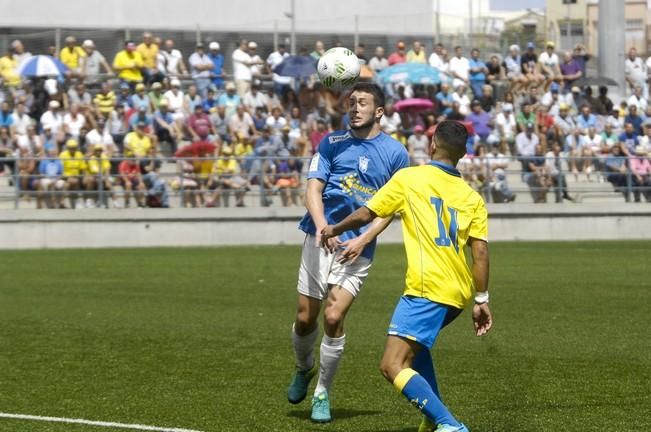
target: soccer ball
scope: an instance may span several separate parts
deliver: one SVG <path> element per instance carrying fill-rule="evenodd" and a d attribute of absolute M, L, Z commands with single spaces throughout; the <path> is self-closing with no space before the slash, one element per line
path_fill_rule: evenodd
<path fill-rule="evenodd" d="M 322 84 L 327 88 L 336 91 L 340 91 L 352 86 L 357 82 L 360 72 L 360 65 L 358 57 L 349 49 L 341 47 L 330 48 L 320 58 L 317 65 L 317 73 Z"/>

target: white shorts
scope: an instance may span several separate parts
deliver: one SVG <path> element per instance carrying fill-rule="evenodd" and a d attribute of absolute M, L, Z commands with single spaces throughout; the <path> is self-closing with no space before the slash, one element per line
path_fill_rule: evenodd
<path fill-rule="evenodd" d="M 365 257 L 360 256 L 351 264 L 341 264 L 336 261 L 339 252 L 333 254 L 316 244 L 316 239 L 314 235 L 307 234 L 304 243 L 299 272 L 297 289 L 300 294 L 320 300 L 327 298 L 330 285 L 340 286 L 349 292 L 352 296 L 356 297 L 369 273 L 372 261 Z"/>

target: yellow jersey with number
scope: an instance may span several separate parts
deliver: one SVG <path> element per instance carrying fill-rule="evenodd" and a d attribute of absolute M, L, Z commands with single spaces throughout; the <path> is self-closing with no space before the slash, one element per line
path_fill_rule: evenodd
<path fill-rule="evenodd" d="M 482 197 L 468 185 L 453 166 L 434 161 L 426 165 L 401 169 L 365 205 L 379 217 L 389 217 L 397 213 L 401 214 L 403 235 L 407 258 L 407 269 L 404 295 L 427 298 L 432 301 L 462 309 L 469 303 L 473 295 L 473 279 L 464 254 L 464 248 L 470 237 L 487 241 L 487 212 Z"/>

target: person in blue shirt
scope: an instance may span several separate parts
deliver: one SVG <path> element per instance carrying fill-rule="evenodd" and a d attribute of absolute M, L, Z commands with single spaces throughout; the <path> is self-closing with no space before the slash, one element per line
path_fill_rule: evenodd
<path fill-rule="evenodd" d="M 450 90 L 448 83 L 442 83 L 439 91 L 435 96 L 437 101 L 439 114 L 447 117 L 452 111 L 452 107 L 454 99 Z"/>
<path fill-rule="evenodd" d="M 138 123 L 143 122 L 147 128 L 151 127 L 153 124 L 153 119 L 151 115 L 147 113 L 147 107 L 143 105 L 138 108 L 138 111 L 130 116 L 129 121 L 130 130 L 135 130 Z"/>
<path fill-rule="evenodd" d="M 486 75 L 488 71 L 486 64 L 479 59 L 480 51 L 475 47 L 471 52 L 471 57 L 469 60 L 469 80 L 471 88 L 475 98 L 480 99 L 483 95 L 483 86 L 486 82 Z"/>
<path fill-rule="evenodd" d="M 215 94 L 215 90 L 211 88 L 210 87 L 207 91 L 207 95 L 205 100 L 203 102 L 203 107 L 205 112 L 210 112 L 211 108 L 216 107 L 218 102 L 218 101 Z"/>
<path fill-rule="evenodd" d="M 234 83 L 228 82 L 225 86 L 226 92 L 222 93 L 219 97 L 217 101 L 217 106 L 224 106 L 226 114 L 228 120 L 236 111 L 237 106 L 241 104 L 241 100 L 240 96 L 236 94 L 236 88 Z"/>
<path fill-rule="evenodd" d="M 628 114 L 625 116 L 624 121 L 625 124 L 628 123 L 632 124 L 634 129 L 635 133 L 639 135 L 643 134 L 642 124 L 644 120 L 638 113 L 638 109 L 636 105 L 629 105 L 628 110 Z"/>
<path fill-rule="evenodd" d="M 209 51 L 208 56 L 213 63 L 214 67 L 211 73 L 212 82 L 216 89 L 222 90 L 224 86 L 224 56 L 220 52 L 220 46 L 218 42 L 211 42 L 209 45 Z"/>
<path fill-rule="evenodd" d="M 64 208 L 63 203 L 64 194 L 55 192 L 62 192 L 65 183 L 61 178 L 63 171 L 63 166 L 62 162 L 58 156 L 56 147 L 48 147 L 46 150 L 46 157 L 39 162 L 38 171 L 40 178 L 36 186 L 37 192 L 37 208 L 43 208 L 45 202 L 48 208 Z"/>
<path fill-rule="evenodd" d="M 624 132 L 619 135 L 618 143 L 621 145 L 621 150 L 625 153 L 623 154 L 632 155 L 634 150 L 639 144 L 639 137 L 632 123 L 626 122 L 624 128 Z"/>
<path fill-rule="evenodd" d="M 375 250 L 375 238 L 390 223 L 390 219 L 380 219 L 363 228 L 348 232 L 330 240 L 327 249 L 320 247 L 320 232 L 327 225 L 340 221 L 362 206 L 399 170 L 409 165 L 408 153 L 403 145 L 380 130 L 380 120 L 384 113 L 384 94 L 377 84 L 357 83 L 348 97 L 349 130 L 340 130 L 326 135 L 320 143 L 307 171 L 306 213 L 298 227 L 306 233 L 298 278 L 298 305 L 292 332 L 296 369 L 287 393 L 289 403 L 297 404 L 305 399 L 309 382 L 319 367 L 319 376 L 313 398 L 311 419 L 316 422 L 327 422 L 331 420 L 329 391 L 345 346 L 344 319 L 368 274 Z M 319 333 L 317 321 L 324 302 L 324 335 L 321 342 L 319 365 L 314 360 L 314 346 Z"/>
<path fill-rule="evenodd" d="M 627 158 L 623 151 L 623 146 L 621 143 L 617 143 L 611 148 L 611 152 L 605 159 L 604 163 L 606 174 L 606 180 L 612 184 L 616 191 L 622 192 L 626 198 L 628 192 L 626 187 L 627 185 L 627 173 L 628 169 L 627 164 Z"/>
<path fill-rule="evenodd" d="M 8 101 L 3 101 L 0 105 L 0 127 L 5 127 L 10 130 L 14 122 L 14 118 Z"/>
<path fill-rule="evenodd" d="M 592 128 L 597 128 L 597 117 L 591 113 L 591 108 L 589 105 L 585 104 L 581 106 L 581 112 L 575 119 L 576 125 L 580 130 L 584 130 Z"/>

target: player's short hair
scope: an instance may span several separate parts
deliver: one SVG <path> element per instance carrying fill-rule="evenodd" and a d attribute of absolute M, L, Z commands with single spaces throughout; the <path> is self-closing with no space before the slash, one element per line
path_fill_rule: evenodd
<path fill-rule="evenodd" d="M 468 132 L 466 126 L 459 121 L 449 120 L 444 120 L 436 126 L 434 137 L 436 141 L 436 146 L 447 153 L 452 159 L 456 161 L 462 158 L 466 152 L 466 143 L 468 139 Z"/>
<path fill-rule="evenodd" d="M 374 102 L 376 108 L 380 107 L 385 108 L 385 96 L 383 91 L 377 84 L 373 83 L 364 82 L 360 82 L 355 85 L 352 89 L 351 93 L 357 91 L 372 94 Z"/>

